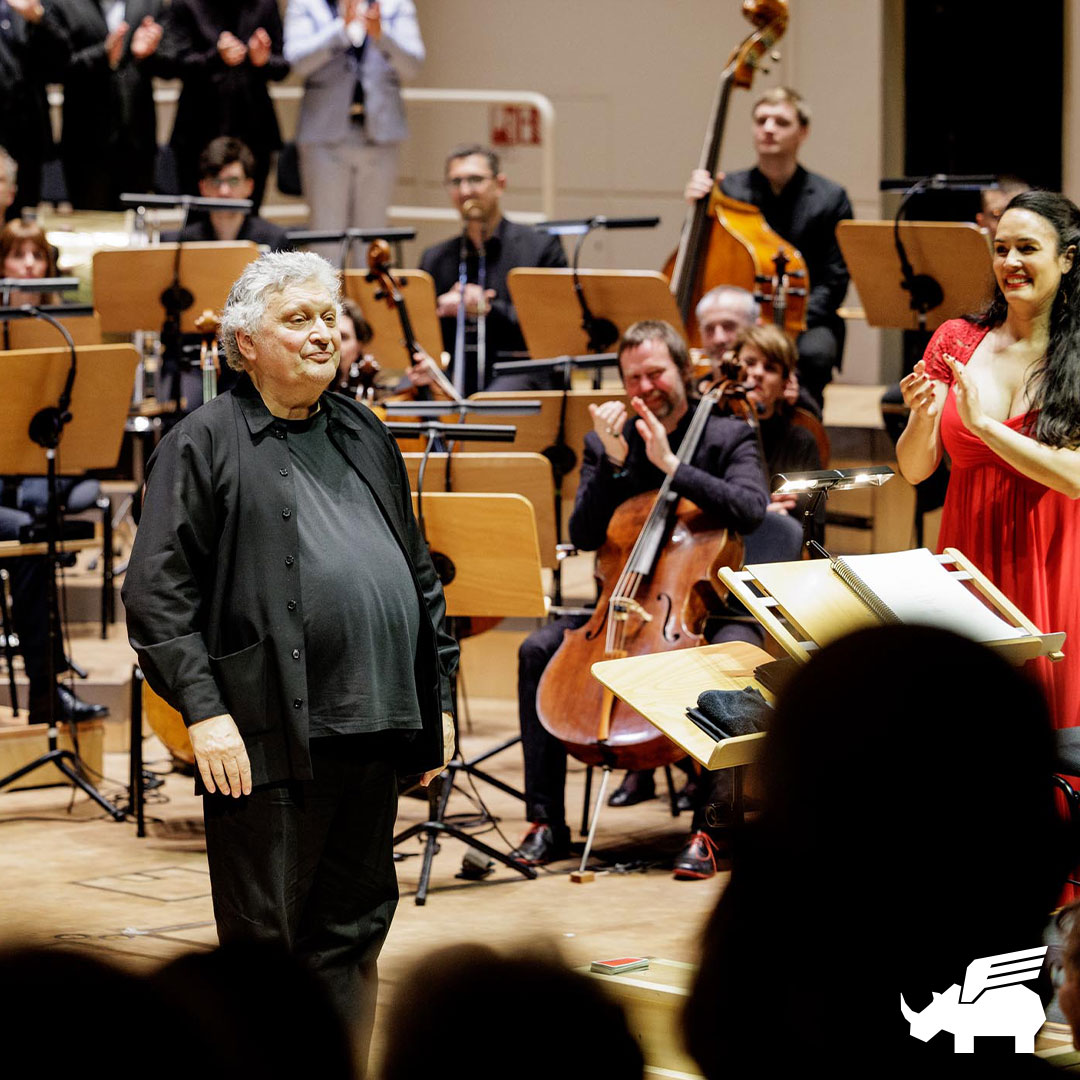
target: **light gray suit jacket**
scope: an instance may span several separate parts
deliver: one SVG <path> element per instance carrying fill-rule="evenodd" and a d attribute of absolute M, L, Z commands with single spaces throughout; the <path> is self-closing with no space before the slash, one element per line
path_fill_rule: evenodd
<path fill-rule="evenodd" d="M 332 11 L 326 0 L 288 0 L 284 23 L 284 55 L 295 73 L 306 79 L 295 141 L 300 144 L 331 143 L 344 139 L 350 130 L 349 110 L 353 100 L 355 75 L 348 52 L 350 45 L 342 16 Z M 398 143 L 408 136 L 405 112 L 400 90 L 400 82 L 416 77 L 426 56 L 413 0 L 381 0 L 382 35 L 377 43 L 369 38 L 362 54 L 360 76 L 364 91 L 366 137 L 376 144 Z"/>

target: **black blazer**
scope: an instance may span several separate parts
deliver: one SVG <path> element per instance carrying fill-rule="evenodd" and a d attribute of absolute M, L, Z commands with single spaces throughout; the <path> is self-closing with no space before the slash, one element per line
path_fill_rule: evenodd
<path fill-rule="evenodd" d="M 70 196 L 77 207 L 90 204 L 78 194 L 88 188 L 88 174 L 107 174 L 113 195 L 123 190 L 144 191 L 151 187 L 156 146 L 156 121 L 151 82 L 164 41 L 153 55 L 139 62 L 130 54 L 131 41 L 134 31 L 147 15 L 161 21 L 162 0 L 126 0 L 125 20 L 129 27 L 118 68 L 110 69 L 105 50 L 107 26 L 98 0 L 51 0 L 57 17 L 65 33 L 69 55 L 61 76 L 65 87 L 61 152 Z"/>
<path fill-rule="evenodd" d="M 164 36 L 159 63 L 159 73 L 166 77 L 178 77 L 184 80 L 170 142 L 179 152 L 199 153 L 212 139 L 220 135 L 232 135 L 244 141 L 259 156 L 281 147 L 280 131 L 266 84 L 285 78 L 290 68 L 282 55 L 283 30 L 277 0 L 173 0 L 163 15 Z M 221 33 L 228 30 L 246 44 L 258 27 L 264 27 L 271 39 L 271 57 L 265 66 L 255 67 L 246 60 L 236 67 L 228 67 L 218 55 L 217 41 Z"/>

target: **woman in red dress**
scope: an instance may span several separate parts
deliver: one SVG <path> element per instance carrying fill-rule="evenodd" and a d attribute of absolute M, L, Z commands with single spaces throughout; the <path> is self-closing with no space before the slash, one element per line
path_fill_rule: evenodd
<path fill-rule="evenodd" d="M 997 286 L 992 304 L 983 315 L 947 321 L 935 333 L 921 361 L 900 386 L 911 417 L 896 449 L 901 472 L 913 484 L 931 475 L 946 450 L 952 465 L 938 545 L 962 550 L 1043 632 L 1066 631 L 1065 660 L 1054 664 L 1044 658 L 1034 661 L 1058 727 L 1080 726 L 1080 274 L 1076 257 L 1080 248 L 1080 210 L 1061 194 L 1031 190 L 1013 197 L 999 221 L 993 245 L 993 265 Z"/>

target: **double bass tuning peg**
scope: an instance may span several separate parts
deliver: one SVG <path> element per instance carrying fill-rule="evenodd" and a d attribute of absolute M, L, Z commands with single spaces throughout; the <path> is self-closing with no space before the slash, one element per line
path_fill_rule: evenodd
<path fill-rule="evenodd" d="M 779 62 L 781 58 L 781 53 L 778 51 L 773 51 L 769 57 L 773 62 Z"/>

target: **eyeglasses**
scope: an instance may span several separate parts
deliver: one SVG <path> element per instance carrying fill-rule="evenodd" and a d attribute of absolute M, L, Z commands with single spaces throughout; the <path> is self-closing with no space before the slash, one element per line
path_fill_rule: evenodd
<path fill-rule="evenodd" d="M 219 188 L 224 186 L 232 190 L 236 190 L 246 183 L 248 178 L 231 176 L 233 177 L 224 177 L 208 178 L 207 182 L 212 186 Z"/>
<path fill-rule="evenodd" d="M 478 187 L 495 178 L 492 173 L 485 175 L 477 175 L 461 177 L 448 178 L 445 182 L 447 187 L 458 189 L 467 184 L 471 187 Z"/>

